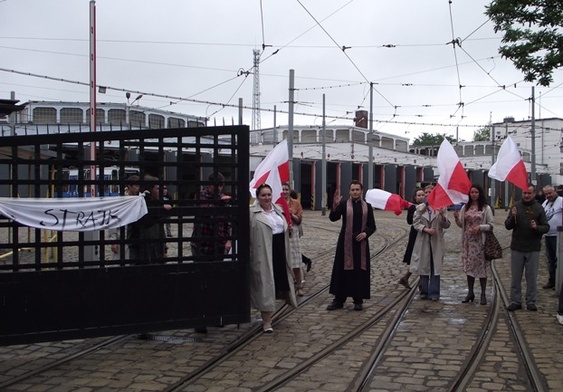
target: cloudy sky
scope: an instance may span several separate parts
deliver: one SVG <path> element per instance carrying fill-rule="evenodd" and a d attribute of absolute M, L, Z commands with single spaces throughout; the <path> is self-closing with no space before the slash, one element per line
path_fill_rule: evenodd
<path fill-rule="evenodd" d="M 323 93 L 326 101 L 327 125 L 350 125 L 356 109 L 369 109 L 369 83 L 374 82 L 374 129 L 414 138 L 423 132 L 448 134 L 472 141 L 473 132 L 489 122 L 500 122 L 509 115 L 521 120 L 531 117 L 531 84 L 523 82 L 523 75 L 497 54 L 500 40 L 484 13 L 487 0 L 97 0 L 96 4 L 97 32 L 97 84 L 108 87 L 106 94 L 97 94 L 98 102 L 126 102 L 125 91 L 131 91 L 133 98 L 142 93 L 141 106 L 209 117 L 212 122 L 229 124 L 238 117 L 238 109 L 231 107 L 243 98 L 245 124 L 252 125 L 253 82 L 253 50 L 260 50 L 260 90 L 261 124 L 264 129 L 274 124 L 274 106 L 277 110 L 277 125 L 287 124 L 288 94 L 290 68 L 295 72 L 295 125 L 321 125 Z M 0 98 L 9 98 L 12 90 L 22 102 L 31 100 L 88 101 L 89 0 L 0 0 Z M 550 88 L 536 86 L 536 117 L 563 117 L 563 70 L 558 70 Z M 460 45 L 452 45 L 454 38 Z"/>

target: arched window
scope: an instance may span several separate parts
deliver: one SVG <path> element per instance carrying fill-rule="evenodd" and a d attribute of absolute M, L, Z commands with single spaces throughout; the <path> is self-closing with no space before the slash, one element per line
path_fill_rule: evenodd
<path fill-rule="evenodd" d="M 33 122 L 36 124 L 56 124 L 57 112 L 55 108 L 47 107 L 38 107 L 33 109 Z"/>

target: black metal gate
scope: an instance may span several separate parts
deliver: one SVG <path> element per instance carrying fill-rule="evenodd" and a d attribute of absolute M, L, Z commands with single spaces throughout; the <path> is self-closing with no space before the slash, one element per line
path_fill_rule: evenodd
<path fill-rule="evenodd" d="M 53 198 L 80 197 L 124 195 L 132 174 L 148 180 L 143 185 L 165 187 L 173 197 L 172 208 L 161 221 L 170 224 L 172 237 L 144 239 L 163 248 L 163 257 L 158 259 L 135 259 L 128 255 L 128 227 L 119 228 L 116 236 L 110 236 L 108 231 L 84 232 L 52 231 L 25 227 L 5 217 L 0 217 L 0 345 L 152 331 L 167 329 L 247 322 L 249 318 L 248 265 L 248 218 L 249 128 L 244 126 L 124 131 L 113 131 L 6 137 L 0 138 L 0 196 L 10 198 Z M 221 220 L 231 223 L 233 248 L 231 254 L 202 259 L 192 256 L 190 245 L 193 222 L 197 220 Z M 230 203 L 203 207 L 197 195 L 201 187 L 210 185 L 209 174 L 218 172 L 224 175 L 224 190 L 233 197 Z M 149 205 L 149 209 L 162 209 L 163 201 Z M 112 252 L 112 244 L 119 249 L 117 254 Z M 213 239 L 220 234 L 215 232 L 209 236 Z"/>

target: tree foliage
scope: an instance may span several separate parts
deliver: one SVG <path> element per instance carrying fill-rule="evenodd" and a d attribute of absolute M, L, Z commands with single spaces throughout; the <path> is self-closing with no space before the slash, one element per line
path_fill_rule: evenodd
<path fill-rule="evenodd" d="M 473 141 L 477 142 L 478 141 L 489 141 L 491 140 L 490 131 L 491 131 L 490 126 L 485 126 L 475 132 Z"/>
<path fill-rule="evenodd" d="M 502 42 L 505 44 L 500 46 L 499 53 L 504 57 L 509 59 L 514 63 L 515 67 L 524 73 L 526 82 L 536 82 L 540 85 L 548 87 L 553 80 L 552 75 L 553 71 L 563 65 L 563 1 L 559 0 L 493 0 L 486 8 L 486 14 L 493 22 L 495 32 L 504 31 Z"/>
<path fill-rule="evenodd" d="M 414 139 L 413 144 L 415 146 L 423 146 L 440 145 L 444 139 L 448 140 L 450 143 L 454 143 L 456 140 L 452 137 L 445 134 L 430 134 L 425 132 L 421 134 L 421 135 Z"/>

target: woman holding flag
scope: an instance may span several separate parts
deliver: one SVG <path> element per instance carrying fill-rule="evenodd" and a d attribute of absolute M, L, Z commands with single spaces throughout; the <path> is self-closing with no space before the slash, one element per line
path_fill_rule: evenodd
<path fill-rule="evenodd" d="M 413 204 L 408 208 L 407 215 L 406 219 L 408 224 L 411 225 L 407 247 L 404 255 L 403 262 L 410 267 L 412 254 L 418 231 L 412 226 L 413 224 L 414 214 L 416 210 L 417 205 L 423 203 L 425 195 L 425 191 L 421 188 L 417 187 L 414 192 L 413 197 Z M 399 284 L 400 284 L 409 290 L 411 288 L 409 284 L 409 279 L 412 273 L 409 268 L 403 277 L 399 280 Z"/>
<path fill-rule="evenodd" d="M 418 231 L 411 260 L 411 271 L 420 275 L 420 298 L 436 301 L 440 298 L 440 276 L 442 271 L 445 247 L 445 243 L 443 230 L 449 228 L 451 224 L 447 216 L 447 211 L 446 207 L 435 209 L 427 201 L 417 206 L 414 216 L 413 223 L 413 227 Z"/>
<path fill-rule="evenodd" d="M 281 209 L 272 202 L 272 187 L 267 184 L 260 184 L 256 190 L 256 203 L 250 207 L 250 285 L 251 305 L 261 312 L 264 333 L 272 333 L 272 316 L 276 306 L 276 298 L 284 299 L 293 306 L 297 307 L 291 267 L 287 257 L 290 253 L 289 246 L 289 227 Z"/>

